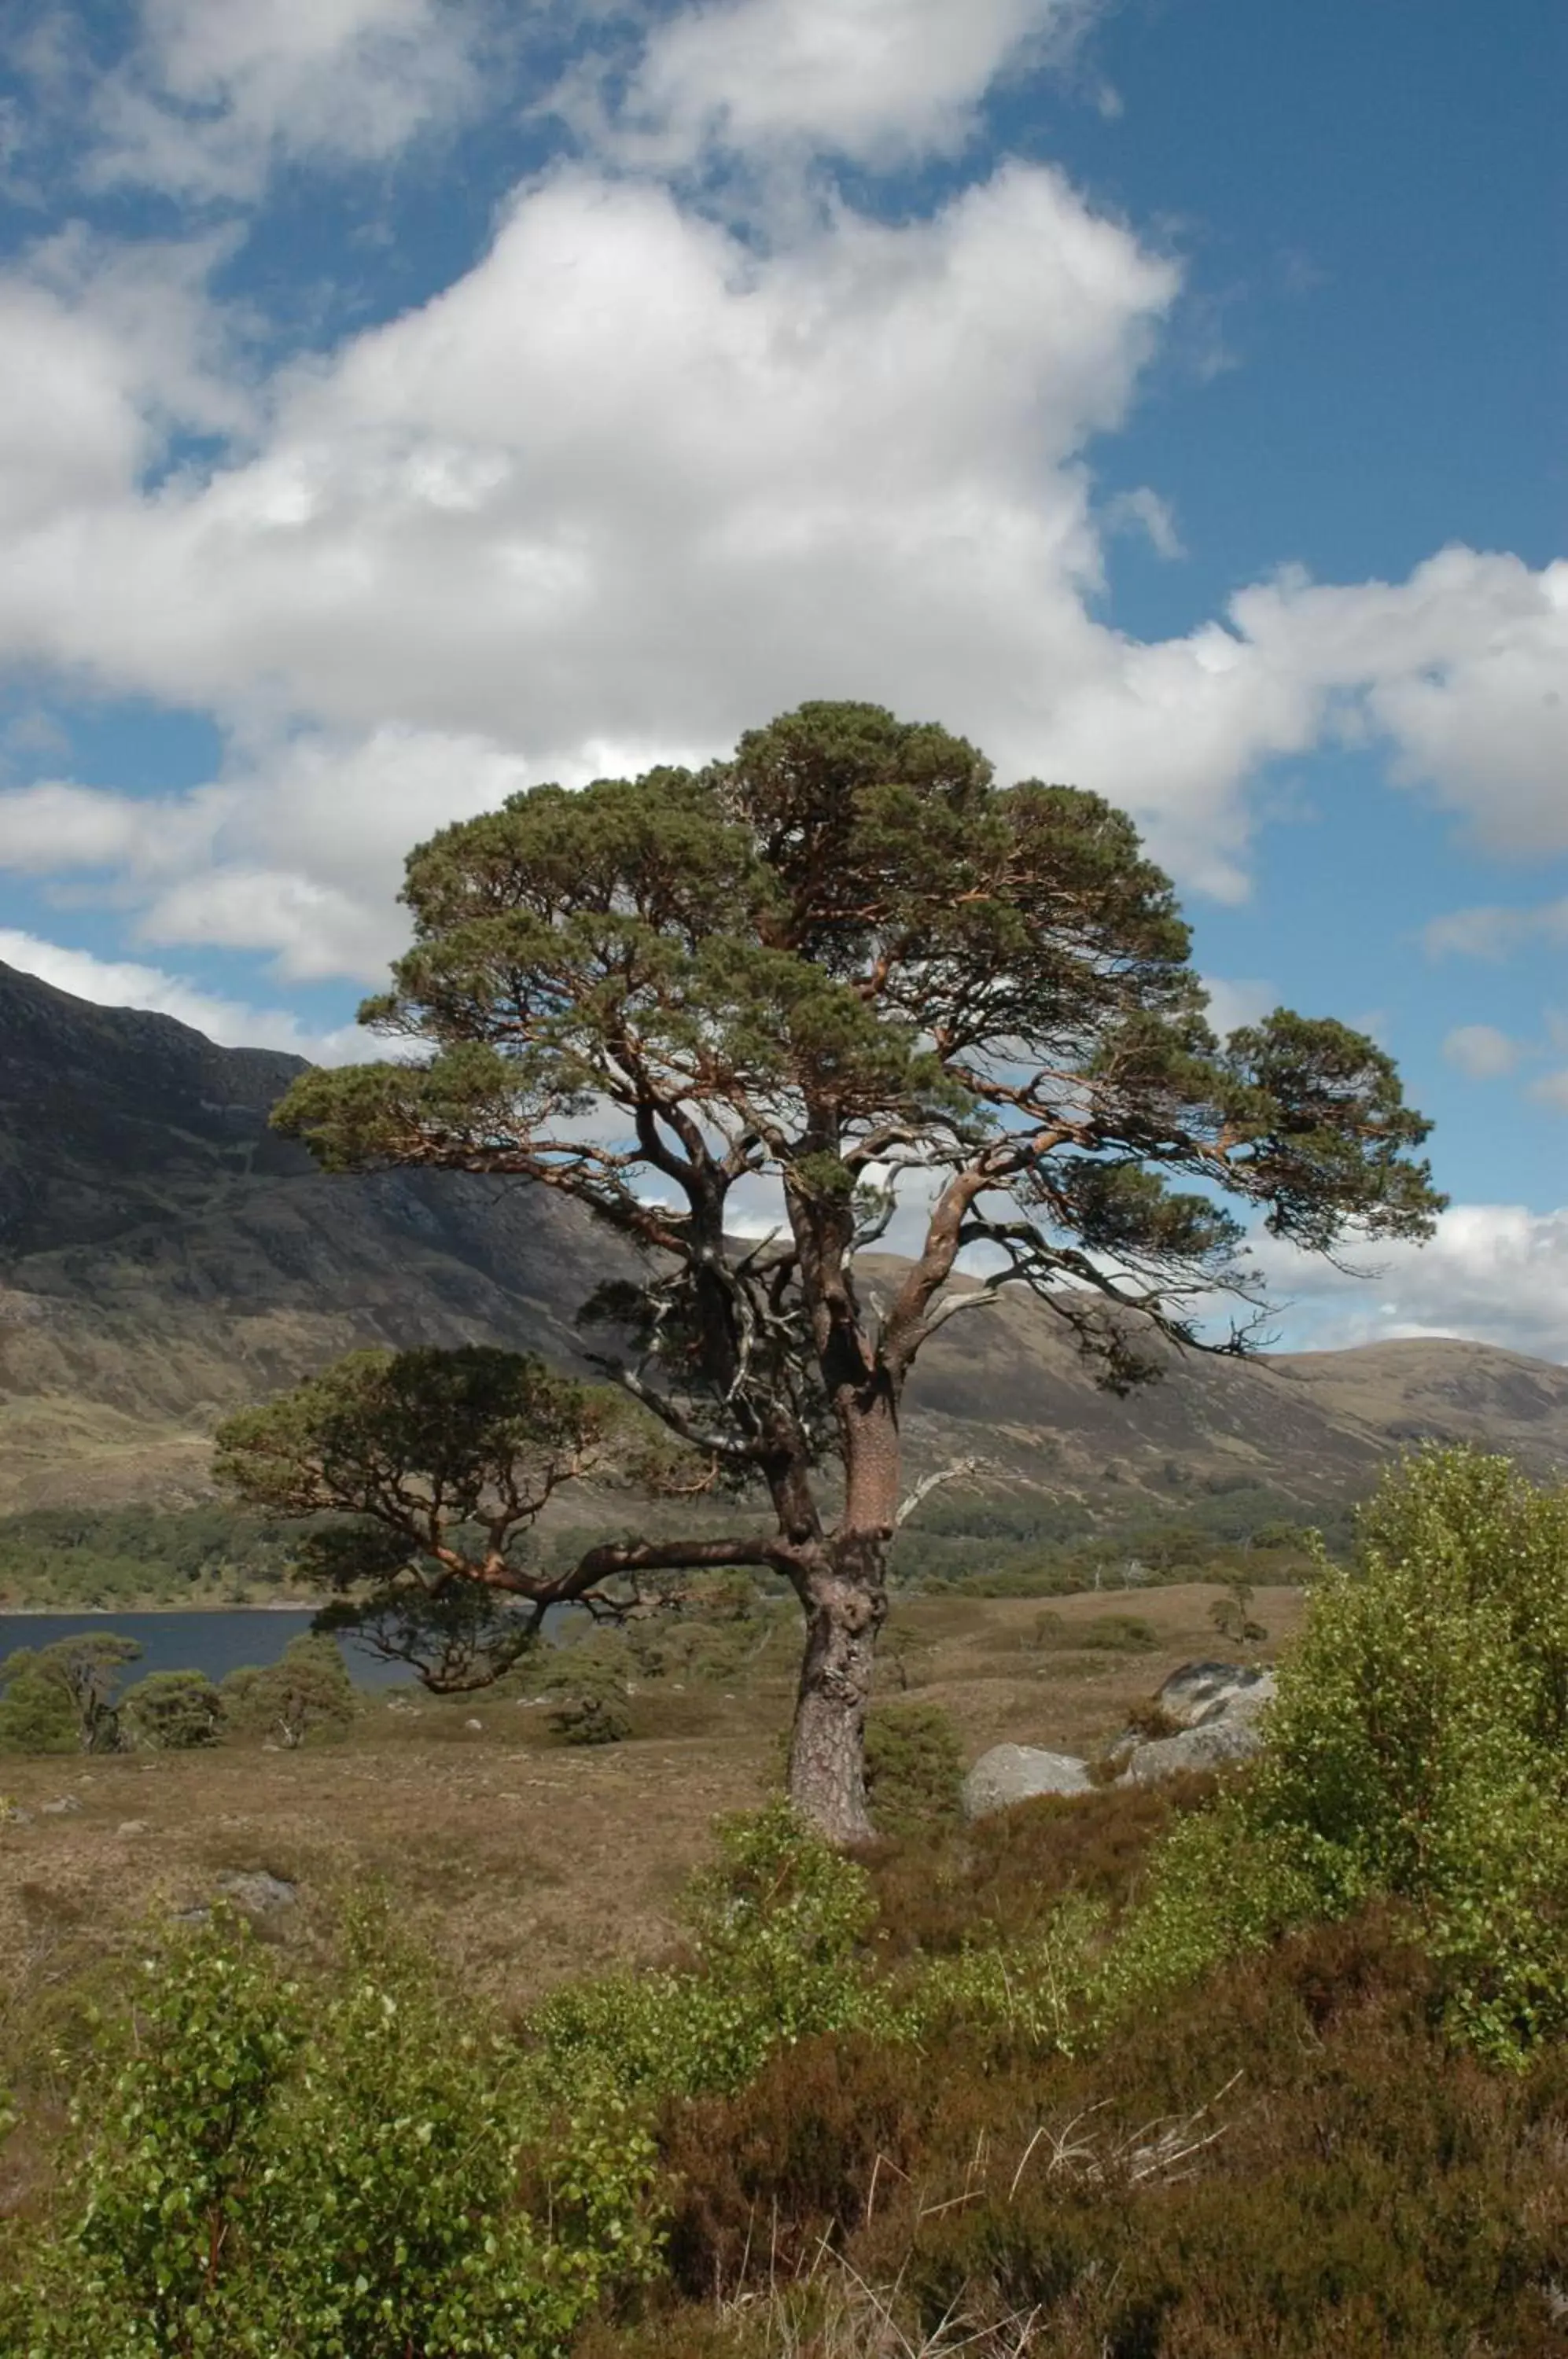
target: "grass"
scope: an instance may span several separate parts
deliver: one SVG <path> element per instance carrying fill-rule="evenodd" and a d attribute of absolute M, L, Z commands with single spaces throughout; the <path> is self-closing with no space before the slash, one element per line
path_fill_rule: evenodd
<path fill-rule="evenodd" d="M 391 1706 L 376 1697 L 347 1740 L 289 1754 L 231 1745 L 196 1754 L 0 1761 L 0 1791 L 34 1814 L 28 1825 L 0 1825 L 0 1979 L 18 2009 L 106 1957 L 129 1951 L 148 1912 L 201 1906 L 221 1871 L 263 1867 L 300 1886 L 286 1938 L 309 1941 L 316 1912 L 343 1886 L 381 1877 L 469 1985 L 506 2006 L 521 2006 L 555 1982 L 624 1957 L 652 1957 L 671 1939 L 670 1899 L 706 1851 L 713 1814 L 757 1801 L 775 1780 L 793 1691 L 796 1625 L 789 1618 L 732 1688 L 670 1680 L 637 1690 L 631 1742 L 583 1751 L 550 1745 L 539 1707 L 495 1696 Z M 1181 1661 L 1216 1651 L 1207 1613 L 1214 1591 L 1199 1583 L 1140 1595 L 1138 1613 L 1158 1634 L 1156 1649 L 1134 1655 L 1034 1649 L 1038 1601 L 898 1600 L 879 1692 L 941 1705 L 953 1719 L 966 1759 L 1006 1738 L 1084 1754 L 1098 1748 Z M 1294 1592 L 1259 1592 L 1263 1617 L 1278 1639 L 1300 1618 Z M 1056 1608 L 1065 1632 L 1103 1620 L 1106 1600 L 1088 1593 Z M 41 1807 L 64 1798 L 78 1807 L 60 1815 Z"/>
<path fill-rule="evenodd" d="M 1446 2043 L 1432 1972 L 1392 1910 L 1302 1932 L 1163 2001 L 1105 2044 L 1062 2055 L 956 2027 L 925 2058 L 858 2033 L 803 2039 L 733 2094 L 668 2102 L 656 2125 L 669 2232 L 663 2282 L 581 2337 L 573 2359 L 1568 2359 L 1568 2049 L 1545 2046 L 1525 2071 L 1497 2072 Z M 710 1852 L 713 1814 L 758 1799 L 773 1778 L 789 1699 L 789 1643 L 782 1631 L 732 1692 L 684 1681 L 638 1693 L 642 1734 L 588 1752 L 551 1746 L 536 1706 L 499 1699 L 369 1710 L 346 1742 L 317 1750 L 5 1764 L 5 1787 L 28 1807 L 68 1795 L 82 1807 L 0 1832 L 0 2060 L 34 2059 L 27 2130 L 1 2149 L 0 2209 L 41 2201 L 54 2114 L 36 2060 L 89 2038 L 80 2001 L 136 1940 L 149 1910 L 200 1902 L 224 1868 L 265 1867 L 299 1884 L 299 1903 L 265 1924 L 310 1970 L 329 1963 L 333 1897 L 373 1874 L 439 1950 L 455 1998 L 479 1992 L 516 2012 L 560 1979 L 672 1948 L 677 1887 Z M 897 1613 L 906 1695 L 952 1713 L 969 1757 L 998 1734 L 1086 1752 L 1116 1729 L 1181 1660 L 1217 1654 L 1206 1585 L 1138 1596 L 1137 1651 L 1093 1640 L 1115 1610 L 1103 1596 L 1060 1600 L 1040 1645 L 1039 1601 L 909 1601 Z M 887 1967 L 1031 1934 L 1071 1893 L 1122 1911 L 1144 1888 L 1150 1843 L 1215 1789 L 1201 1780 L 1029 1803 L 968 1829 L 939 1826 L 879 1844 L 867 1859 L 877 1907 L 870 1944 Z M 1300 1599 L 1274 1591 L 1257 1602 L 1274 1645 L 1295 1625 Z M 653 1727 L 678 1706 L 701 1725 Z"/>

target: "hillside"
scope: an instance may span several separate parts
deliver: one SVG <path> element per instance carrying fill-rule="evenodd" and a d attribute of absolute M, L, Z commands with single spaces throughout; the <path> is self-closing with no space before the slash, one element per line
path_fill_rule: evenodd
<path fill-rule="evenodd" d="M 268 1131 L 267 1111 L 299 1066 L 288 1056 L 220 1049 L 170 1017 L 94 1006 L 0 966 L 0 1508 L 200 1498 L 207 1485 L 208 1437 L 217 1418 L 356 1344 L 497 1341 L 573 1355 L 572 1314 L 615 1250 L 575 1209 L 535 1190 L 443 1173 L 324 1178 L 303 1149 Z M 1568 1370 L 1484 1345 L 1435 1340 L 1248 1362 L 1189 1356 L 1128 1402 L 1098 1393 L 1050 1310 L 1022 1298 L 947 1327 L 921 1364 L 908 1411 L 916 1462 L 978 1454 L 1016 1495 L 1076 1500 L 1095 1515 L 1181 1511 L 1195 1495 L 1258 1490 L 1308 1506 L 1362 1491 L 1388 1452 L 1421 1436 L 1474 1440 L 1511 1451 L 1543 1475 L 1568 1467 Z"/>
<path fill-rule="evenodd" d="M 560 1357 L 572 1352 L 571 1311 L 604 1271 L 604 1245 L 571 1210 L 502 1182 L 414 1172 L 332 1180 L 317 1173 L 306 1150 L 269 1131 L 267 1113 L 301 1063 L 269 1052 L 222 1049 L 168 1016 L 93 1006 L 0 966 L 0 1511 L 16 1506 L 198 1496 L 205 1488 L 210 1434 L 216 1418 L 356 1344 L 521 1340 Z"/>

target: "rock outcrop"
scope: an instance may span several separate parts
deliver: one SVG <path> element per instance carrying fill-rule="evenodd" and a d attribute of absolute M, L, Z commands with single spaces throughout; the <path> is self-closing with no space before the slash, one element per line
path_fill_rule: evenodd
<path fill-rule="evenodd" d="M 964 1783 L 961 1800 L 964 1817 L 973 1821 L 1020 1801 L 1042 1795 L 1074 1795 L 1091 1790 L 1092 1782 L 1086 1764 L 1076 1757 L 1016 1744 L 1003 1744 L 989 1750 L 974 1765 Z"/>

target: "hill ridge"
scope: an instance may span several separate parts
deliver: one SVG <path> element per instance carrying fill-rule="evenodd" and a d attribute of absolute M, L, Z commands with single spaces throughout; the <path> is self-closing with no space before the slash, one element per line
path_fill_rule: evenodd
<path fill-rule="evenodd" d="M 304 1061 L 278 1051 L 223 1049 L 175 1017 L 99 1006 L 0 964 L 0 1507 L 196 1498 L 206 1491 L 209 1435 L 218 1417 L 356 1345 L 501 1342 L 575 1359 L 574 1310 L 617 1260 L 616 1244 L 578 1207 L 512 1182 L 408 1169 L 347 1178 L 322 1175 L 301 1146 L 269 1130 L 267 1112 Z M 916 1464 L 980 1454 L 1003 1486 L 1118 1514 L 1141 1504 L 1170 1514 L 1204 1489 L 1256 1487 L 1306 1505 L 1366 1488 L 1389 1451 L 1423 1434 L 1507 1448 L 1541 1475 L 1568 1471 L 1568 1370 L 1488 1344 L 1421 1338 L 1241 1361 L 1194 1354 L 1126 1403 L 1099 1393 L 1050 1314 L 1026 1299 L 1006 1299 L 982 1318 L 951 1321 L 922 1358 L 908 1399 L 907 1430 Z"/>

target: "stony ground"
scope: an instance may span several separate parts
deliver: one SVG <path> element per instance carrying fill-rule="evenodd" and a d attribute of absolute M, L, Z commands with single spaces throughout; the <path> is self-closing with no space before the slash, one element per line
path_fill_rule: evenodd
<path fill-rule="evenodd" d="M 778 1776 L 780 1734 L 789 1715 L 789 1632 L 740 1692 L 656 1690 L 642 1701 L 644 1734 L 620 1745 L 576 1751 L 550 1744 L 537 1709 L 495 1700 L 394 1709 L 377 1698 L 348 1740 L 291 1754 L 234 1747 L 183 1756 L 5 1761 L 0 1788 L 32 1816 L 0 1827 L 0 2061 L 6 2010 L 30 2009 L 105 1952 L 133 1948 L 148 1917 L 209 1901 L 222 1874 L 261 1869 L 298 1886 L 298 1899 L 273 1925 L 278 1936 L 308 1944 L 338 1891 L 378 1876 L 450 1958 L 463 1985 L 517 2006 L 560 1977 L 668 1947 L 679 1886 L 705 1852 L 714 1814 L 755 1803 Z M 1049 1600 L 919 1599 L 898 1603 L 886 1642 L 882 1692 L 939 1702 L 954 1717 L 969 1758 L 1004 1739 L 1094 1756 L 1181 1662 L 1231 1652 L 1210 1622 L 1215 1589 L 1196 1585 Z M 1270 1633 L 1256 1658 L 1268 1660 L 1301 1620 L 1300 1592 L 1259 1589 L 1252 1610 Z M 1155 1645 L 1132 1654 L 1083 1643 L 1106 1617 L 1124 1612 L 1152 1625 Z"/>

